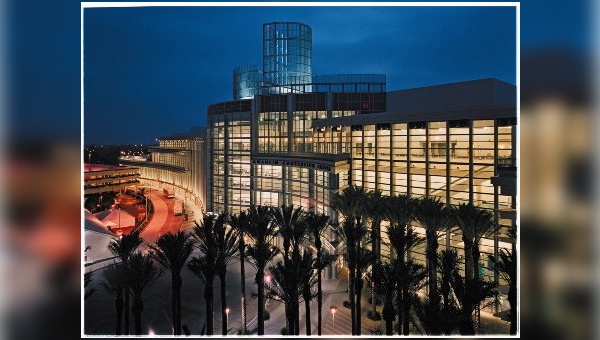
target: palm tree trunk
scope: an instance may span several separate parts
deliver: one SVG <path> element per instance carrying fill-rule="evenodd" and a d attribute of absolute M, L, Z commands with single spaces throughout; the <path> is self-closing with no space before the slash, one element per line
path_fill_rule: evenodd
<path fill-rule="evenodd" d="M 462 305 L 461 325 L 459 330 L 462 335 L 474 335 L 474 330 L 472 318 L 472 312 L 471 305 L 472 307 L 471 296 L 472 292 L 468 291 L 473 287 L 475 278 L 473 252 L 473 242 L 465 242 L 464 248 L 465 260 L 465 291 Z"/>
<path fill-rule="evenodd" d="M 211 283 L 207 283 L 205 286 L 204 298 L 206 302 L 206 322 L 207 328 L 206 335 L 213 335 L 213 290 L 212 281 Z"/>
<path fill-rule="evenodd" d="M 177 314 L 177 277 L 175 271 L 172 271 L 172 314 L 173 334 L 176 335 L 180 335 L 180 327 L 178 327 Z"/>
<path fill-rule="evenodd" d="M 121 335 L 122 323 L 122 318 L 124 306 L 124 303 L 122 293 L 118 295 L 117 296 L 115 306 L 117 315 L 116 328 L 116 335 Z"/>
<path fill-rule="evenodd" d="M 402 327 L 403 331 L 403 335 L 409 335 L 410 318 L 411 300 L 409 294 L 409 292 L 408 283 L 405 283 L 403 289 L 403 323 Z"/>
<path fill-rule="evenodd" d="M 222 270 L 219 274 L 220 284 L 221 301 L 222 321 L 222 335 L 227 335 L 227 328 L 228 326 L 226 321 L 227 319 L 227 315 L 226 310 L 227 306 L 226 289 L 226 272 Z"/>
<path fill-rule="evenodd" d="M 386 299 L 382 313 L 385 321 L 386 327 L 386 335 L 390 336 L 393 335 L 393 322 L 395 318 L 395 313 L 393 305 L 393 301 L 390 299 Z"/>
<path fill-rule="evenodd" d="M 141 299 L 141 297 L 134 297 L 132 305 L 132 311 L 134 319 L 134 327 L 135 335 L 141 335 L 142 333 L 141 320 L 141 316 L 143 308 L 143 303 Z"/>
<path fill-rule="evenodd" d="M 307 295 L 306 293 L 304 297 L 305 303 L 305 315 L 306 331 L 306 335 L 308 336 L 312 335 L 311 326 L 311 320 L 310 301 L 310 290 Z"/>
<path fill-rule="evenodd" d="M 317 300 L 318 308 L 318 322 L 317 326 L 318 334 L 320 337 L 322 330 L 322 279 L 321 275 L 322 275 L 321 267 L 319 266 L 317 271 L 318 273 L 317 281 L 318 287 L 317 286 L 318 292 Z M 318 257 L 316 261 L 320 261 L 320 257 Z"/>
<path fill-rule="evenodd" d="M 362 279 L 358 278 L 357 279 L 355 291 L 356 295 L 355 294 L 356 304 L 356 335 L 361 335 L 361 295 L 363 284 Z M 357 277 L 360 277 L 360 274 L 358 274 Z"/>
<path fill-rule="evenodd" d="M 350 286 L 349 291 L 350 299 L 351 319 L 352 335 L 356 335 L 356 317 L 355 294 L 355 277 L 354 268 L 350 268 Z"/>
<path fill-rule="evenodd" d="M 511 308 L 510 313 L 510 320 L 511 324 L 510 329 L 510 334 L 512 335 L 516 334 L 517 328 L 517 307 L 516 309 L 517 302 L 517 298 L 516 289 L 514 289 L 511 286 L 508 292 L 508 300 Z"/>
<path fill-rule="evenodd" d="M 294 303 L 295 323 L 295 335 L 300 335 L 300 310 L 299 312 L 300 306 L 299 299 L 296 299 L 296 302 Z"/>
<path fill-rule="evenodd" d="M 256 276 L 256 281 L 258 288 L 258 335 L 264 335 L 264 319 L 265 305 L 264 286 L 264 268 L 260 267 L 258 270 Z"/>
<path fill-rule="evenodd" d="M 243 330 L 244 334 L 247 334 L 247 329 L 246 306 L 246 302 L 245 279 L 245 245 L 240 246 L 240 256 L 241 284 L 242 314 L 242 318 Z"/>
<path fill-rule="evenodd" d="M 372 268 L 372 276 L 376 278 L 376 265 L 380 259 L 380 227 L 381 221 L 374 221 L 372 227 L 372 232 L 371 236 L 372 240 L 372 250 L 374 253 L 374 255 L 371 268 Z M 377 299 L 376 290 L 376 280 L 373 280 L 371 290 L 371 309 L 374 314 L 376 311 L 376 297 Z"/>
<path fill-rule="evenodd" d="M 125 288 L 124 292 L 125 302 L 125 322 L 124 335 L 129 335 L 130 333 L 130 315 L 129 311 L 130 303 L 129 304 L 130 298 L 130 293 L 129 288 Z"/>
<path fill-rule="evenodd" d="M 285 311 L 286 327 L 286 335 L 291 335 L 292 325 L 293 325 L 291 313 L 290 314 L 291 307 L 290 303 L 285 303 L 284 306 Z"/>
<path fill-rule="evenodd" d="M 440 299 L 438 291 L 437 268 L 437 250 L 439 246 L 437 239 L 437 235 L 434 233 L 430 233 L 427 238 L 427 248 L 426 252 L 428 277 L 429 281 L 428 286 L 428 293 L 429 305 L 431 309 L 432 318 L 438 318 L 440 314 L 439 311 L 439 305 Z M 436 326 L 431 329 L 433 335 L 439 335 L 439 327 Z"/>
<path fill-rule="evenodd" d="M 403 327 L 404 314 L 404 310 L 403 306 L 405 302 L 404 301 L 403 291 L 402 286 L 403 282 L 400 282 L 400 283 L 397 288 L 397 300 L 398 322 L 398 335 L 402 335 Z"/>

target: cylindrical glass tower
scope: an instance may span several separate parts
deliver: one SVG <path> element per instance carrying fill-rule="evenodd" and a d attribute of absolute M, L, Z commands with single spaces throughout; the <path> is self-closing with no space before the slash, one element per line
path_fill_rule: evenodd
<path fill-rule="evenodd" d="M 247 99 L 252 98 L 259 93 L 259 91 L 261 84 L 260 74 L 261 72 L 257 65 L 253 64 L 250 64 L 237 67 L 233 70 L 233 96 L 234 100 L 243 99 Z"/>
<path fill-rule="evenodd" d="M 291 22 L 276 22 L 263 24 L 263 84 L 268 90 L 269 94 L 296 92 L 306 92 L 306 86 L 293 86 L 299 84 L 307 84 L 311 83 L 312 68 L 312 30 L 310 26 L 301 23 Z"/>

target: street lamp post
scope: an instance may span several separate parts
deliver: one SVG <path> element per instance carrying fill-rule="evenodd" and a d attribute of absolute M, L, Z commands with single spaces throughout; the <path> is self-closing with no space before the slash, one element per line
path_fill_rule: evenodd
<path fill-rule="evenodd" d="M 332 316 L 332 331 L 334 334 L 335 320 L 335 314 L 337 310 L 337 307 L 335 306 L 331 306 L 330 309 Z"/>

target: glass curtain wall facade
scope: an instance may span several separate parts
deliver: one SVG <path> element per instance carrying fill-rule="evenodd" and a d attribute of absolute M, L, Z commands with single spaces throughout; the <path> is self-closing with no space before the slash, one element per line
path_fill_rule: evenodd
<path fill-rule="evenodd" d="M 492 183 L 493 177 L 497 175 L 498 162 L 515 157 L 516 118 L 511 118 L 509 112 L 501 111 L 496 115 L 509 117 L 488 119 L 469 119 L 366 124 L 345 126 L 320 126 L 314 129 L 314 145 L 326 145 L 337 139 L 337 145 L 347 145 L 343 150 L 351 150 L 351 169 L 348 182 L 339 181 L 339 189 L 351 184 L 370 190 L 379 190 L 384 195 L 408 194 L 413 197 L 437 197 L 450 204 L 470 203 L 494 211 L 515 209 L 515 196 L 503 195 Z M 481 247 L 483 274 L 493 279 L 494 274 L 486 255 L 493 255 L 497 247 L 510 249 L 510 243 L 499 241 L 495 248 L 495 238 L 483 239 Z M 458 230 L 446 235 L 440 240 L 440 244 L 452 248 L 462 249 L 462 236 Z M 506 229 L 515 222 L 495 213 L 499 223 L 504 227 L 496 237 L 506 237 Z M 423 245 L 412 254 L 417 259 L 425 261 L 425 249 Z M 418 224 L 414 223 L 414 230 L 424 236 L 425 232 Z"/>
<path fill-rule="evenodd" d="M 291 85 L 292 83 L 307 84 L 311 82 L 312 68 L 312 30 L 310 26 L 301 23 L 287 22 L 276 22 L 263 24 L 263 80 L 269 94 L 292 93 L 297 93 L 301 90 Z"/>
<path fill-rule="evenodd" d="M 209 146 L 208 183 L 210 189 L 207 193 L 208 199 L 211 203 L 209 207 L 210 211 L 236 213 L 246 210 L 250 205 L 250 186 L 251 182 L 250 163 L 251 141 L 251 100 L 240 100 L 211 105 L 208 111 L 209 135 Z"/>

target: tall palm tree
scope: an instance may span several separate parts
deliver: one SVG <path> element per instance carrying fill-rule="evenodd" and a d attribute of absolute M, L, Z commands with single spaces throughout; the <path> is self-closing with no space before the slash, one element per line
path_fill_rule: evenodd
<path fill-rule="evenodd" d="M 272 216 L 269 207 L 251 205 L 248 212 L 251 228 L 248 229 L 248 235 L 252 240 L 252 244 L 248 246 L 248 255 L 252 261 L 257 270 L 255 281 L 258 287 L 258 335 L 264 335 L 265 290 L 264 271 L 267 265 L 279 251 L 276 247 L 270 244 L 270 242 L 277 232 L 276 226 L 272 221 Z"/>
<path fill-rule="evenodd" d="M 119 261 L 127 267 L 128 266 L 129 258 L 143 241 L 140 236 L 140 232 L 136 230 L 131 233 L 111 241 L 108 246 L 110 252 L 119 259 Z M 130 288 L 126 285 L 124 290 L 125 316 L 124 323 L 125 321 L 124 335 L 130 335 L 130 320 L 129 316 L 130 296 Z"/>
<path fill-rule="evenodd" d="M 316 295 L 313 288 L 317 282 L 314 271 L 316 266 L 316 260 L 310 251 L 306 250 L 303 253 L 301 260 L 298 266 L 299 272 L 299 281 L 302 291 L 302 298 L 305 304 L 305 310 L 306 332 L 307 336 L 312 335 L 311 324 L 311 319 L 310 302 Z"/>
<path fill-rule="evenodd" d="M 234 257 L 238 249 L 237 240 L 238 242 L 237 230 L 233 228 L 227 228 L 224 223 L 216 223 L 214 230 L 218 253 L 216 266 L 220 282 L 222 321 L 222 335 L 227 335 L 227 322 L 224 321 L 228 318 L 227 313 L 226 281 L 227 267 L 229 263 Z"/>
<path fill-rule="evenodd" d="M 439 246 L 438 239 L 448 228 L 451 220 L 449 211 L 441 201 L 436 197 L 426 197 L 416 201 L 415 214 L 415 219 L 425 229 L 427 245 L 426 253 L 428 276 L 428 299 L 429 303 L 432 308 L 431 312 L 435 315 L 439 304 L 439 299 L 437 279 L 437 250 Z"/>
<path fill-rule="evenodd" d="M 271 211 L 273 215 L 273 222 L 278 228 L 278 233 L 283 237 L 283 258 L 285 266 L 288 267 L 292 265 L 292 262 L 299 262 L 301 257 L 300 250 L 300 246 L 306 239 L 307 228 L 305 222 L 305 213 L 301 207 L 295 208 L 283 205 L 281 207 L 273 208 Z M 294 334 L 299 333 L 299 306 L 298 302 L 299 296 L 292 303 L 292 312 L 295 318 L 294 327 L 291 333 Z M 299 275 L 289 275 L 288 280 L 297 280 Z M 296 286 L 300 282 L 291 282 L 291 286 Z"/>
<path fill-rule="evenodd" d="M 403 317 L 401 326 L 399 322 L 399 333 L 401 328 L 404 335 L 409 335 L 409 329 L 411 318 L 411 314 L 410 312 L 419 299 L 417 293 L 424 285 L 425 280 L 427 273 L 423 265 L 420 264 L 411 259 L 404 261 L 397 257 L 393 262 L 396 267 L 396 271 L 398 274 L 398 278 L 397 287 L 401 287 L 401 290 L 397 290 L 397 296 L 402 298 L 399 308 Z"/>
<path fill-rule="evenodd" d="M 100 284 L 106 291 L 115 296 L 115 308 L 117 316 L 115 335 L 121 335 L 122 325 L 122 320 L 124 305 L 124 299 L 123 297 L 126 283 L 125 280 L 124 264 L 119 263 L 109 267 L 104 270 L 103 273 L 104 281 Z"/>
<path fill-rule="evenodd" d="M 213 305 L 214 297 L 213 292 L 214 288 L 213 284 L 217 274 L 216 266 L 217 256 L 216 248 L 212 247 L 204 254 L 193 258 L 188 262 L 188 269 L 204 283 L 204 294 L 206 313 L 206 335 L 213 335 L 214 331 L 213 320 L 213 313 L 214 309 Z"/>
<path fill-rule="evenodd" d="M 299 267 L 297 263 L 288 262 L 287 266 L 282 260 L 269 268 L 269 271 L 272 277 L 271 283 L 266 290 L 265 298 L 272 300 L 278 301 L 284 304 L 285 308 L 286 324 L 286 331 L 287 335 L 296 335 L 296 330 L 297 328 L 295 324 L 297 322 L 295 310 L 295 306 L 298 302 L 299 297 L 301 293 L 301 288 L 297 283 L 297 277 L 299 273 L 298 269 Z"/>
<path fill-rule="evenodd" d="M 391 247 L 396 255 L 395 263 L 399 270 L 406 270 L 406 262 L 409 251 L 424 241 L 415 234 L 414 234 L 410 225 L 414 218 L 415 201 L 407 195 L 399 195 L 385 198 L 386 214 L 390 224 L 387 232 Z M 397 291 L 396 298 L 398 303 L 399 323 L 399 335 L 403 334 L 408 335 L 410 325 L 409 320 L 410 304 L 408 298 L 409 283 L 405 280 L 397 284 Z"/>
<path fill-rule="evenodd" d="M 241 290 L 241 298 L 243 334 L 248 334 L 247 326 L 246 299 L 246 293 L 245 288 L 246 282 L 245 280 L 246 238 L 247 231 L 250 227 L 249 215 L 244 211 L 237 215 L 230 215 L 230 223 L 231 227 L 237 230 L 238 240 L 238 247 L 240 262 Z"/>
<path fill-rule="evenodd" d="M 171 272 L 172 292 L 172 305 L 173 335 L 181 335 L 181 290 L 182 282 L 181 273 L 184 266 L 193 250 L 194 244 L 187 233 L 179 230 L 176 234 L 169 233 L 165 234 L 158 238 L 155 245 L 148 245 L 153 251 L 154 257 L 160 265 Z"/>
<path fill-rule="evenodd" d="M 352 335 L 360 335 L 360 326 L 357 322 L 361 319 L 359 313 L 360 307 L 360 295 L 360 291 L 362 287 L 363 274 L 369 263 L 364 263 L 371 259 L 366 255 L 367 251 L 363 246 L 368 240 L 368 231 L 366 227 L 362 222 L 360 218 L 356 219 L 345 219 L 340 228 L 335 231 L 343 241 L 344 253 L 344 257 L 348 264 L 349 276 L 350 283 L 349 292 L 352 326 Z"/>
<path fill-rule="evenodd" d="M 467 290 L 477 290 L 480 285 L 479 274 L 479 260 L 480 256 L 479 245 L 482 238 L 492 235 L 498 228 L 490 211 L 482 208 L 476 207 L 472 204 L 463 203 L 453 208 L 453 214 L 456 223 L 462 232 L 462 238 L 464 243 L 465 269 L 465 284 L 464 288 Z M 466 294 L 465 292 L 463 307 L 461 334 L 470 335 L 474 335 L 475 331 L 472 318 L 472 312 L 471 307 L 474 302 L 472 298 L 474 294 Z"/>
<path fill-rule="evenodd" d="M 517 312 L 516 308 L 517 302 L 517 251 L 515 245 L 517 234 L 517 229 L 515 225 L 508 230 L 508 235 L 512 242 L 513 246 L 511 250 L 503 249 L 500 250 L 497 258 L 491 255 L 489 257 L 493 264 L 494 269 L 507 283 L 509 288 L 508 293 L 508 299 L 510 307 L 511 307 L 509 316 L 511 325 L 510 328 L 510 334 L 516 334 L 517 318 Z"/>
<path fill-rule="evenodd" d="M 343 229 L 357 225 L 362 225 L 364 217 L 364 208 L 367 200 L 368 194 L 364 188 L 353 185 L 345 188 L 333 196 L 331 202 L 332 206 L 343 219 L 342 227 L 337 229 L 343 233 Z M 348 263 L 349 276 L 348 274 L 349 296 L 351 314 L 352 334 L 355 335 L 357 327 L 356 322 L 355 293 L 355 286 L 356 268 L 354 260 L 356 255 L 346 251 L 345 258 L 353 258 Z M 349 249 L 356 249 L 352 244 Z M 351 224 L 345 225 L 348 220 Z"/>
<path fill-rule="evenodd" d="M 196 222 L 191 236 L 198 241 L 197 246 L 200 251 L 203 255 L 199 257 L 193 258 L 188 267 L 194 274 L 204 282 L 205 286 L 204 297 L 206 301 L 207 323 L 207 334 L 211 336 L 214 332 L 213 311 L 213 303 L 214 299 L 213 292 L 214 279 L 219 273 L 219 269 L 217 265 L 219 260 L 219 242 L 216 230 L 223 228 L 227 218 L 227 214 L 221 214 L 217 216 L 204 216 L 200 224 Z"/>
<path fill-rule="evenodd" d="M 362 311 L 361 307 L 362 305 L 362 291 L 364 284 L 364 280 L 368 267 L 372 265 L 373 253 L 369 250 L 364 247 L 364 243 L 369 241 L 366 226 L 364 229 L 365 233 L 363 237 L 363 241 L 359 241 L 358 250 L 356 254 L 357 256 L 356 266 L 355 285 L 355 304 L 356 310 L 355 314 L 356 320 L 356 335 L 361 335 L 361 331 L 362 321 L 361 323 Z"/>
<path fill-rule="evenodd" d="M 132 296 L 132 311 L 134 319 L 135 335 L 141 335 L 142 331 L 141 326 L 141 317 L 143 309 L 143 298 L 149 289 L 162 273 L 162 272 L 154 263 L 150 255 L 144 254 L 140 252 L 135 252 L 130 256 L 127 268 L 127 280 Z"/>
<path fill-rule="evenodd" d="M 474 335 L 475 331 L 473 323 L 473 316 L 474 312 L 479 310 L 481 303 L 487 299 L 495 296 L 497 284 L 495 282 L 477 278 L 472 281 L 465 280 L 460 274 L 456 273 L 453 277 L 452 282 L 452 289 L 456 297 L 456 301 L 460 312 L 459 315 L 459 319 L 458 328 L 461 335 Z"/>
<path fill-rule="evenodd" d="M 396 316 L 395 308 L 393 304 L 396 288 L 398 274 L 394 265 L 388 262 L 379 262 L 376 264 L 377 270 L 372 271 L 368 276 L 369 281 L 377 281 L 378 285 L 372 285 L 376 288 L 376 293 L 383 298 L 383 307 L 382 314 L 386 327 L 386 335 L 393 335 L 393 322 Z"/>
<path fill-rule="evenodd" d="M 463 261 L 463 258 L 458 255 L 458 251 L 455 249 L 450 249 L 448 250 L 443 250 L 438 254 L 438 258 L 440 279 L 439 289 L 442 300 L 440 315 L 440 329 L 442 334 L 449 335 L 453 333 L 458 327 L 459 318 L 457 317 L 460 311 L 454 297 L 452 286 L 453 279 L 456 275 L 460 275 L 460 265 Z"/>
<path fill-rule="evenodd" d="M 318 308 L 317 310 L 318 314 L 317 333 L 320 337 L 322 333 L 322 271 L 333 259 L 329 260 L 330 256 L 323 256 L 322 251 L 322 243 L 321 238 L 324 231 L 329 225 L 329 217 L 323 214 L 311 213 L 306 217 L 306 221 L 310 233 L 314 239 L 315 247 L 317 251 L 316 259 L 317 275 L 317 300 Z"/>
<path fill-rule="evenodd" d="M 384 219 L 385 221 L 386 215 L 385 207 L 383 204 L 383 197 L 380 191 L 376 190 L 375 191 L 369 192 L 364 209 L 365 214 L 371 224 L 371 249 L 374 256 L 372 257 L 371 270 L 377 270 L 377 263 L 380 259 L 381 249 L 380 251 L 381 235 L 381 224 Z M 372 312 L 376 312 L 376 281 L 373 280 L 371 288 L 371 301 L 372 303 L 371 307 Z"/>

